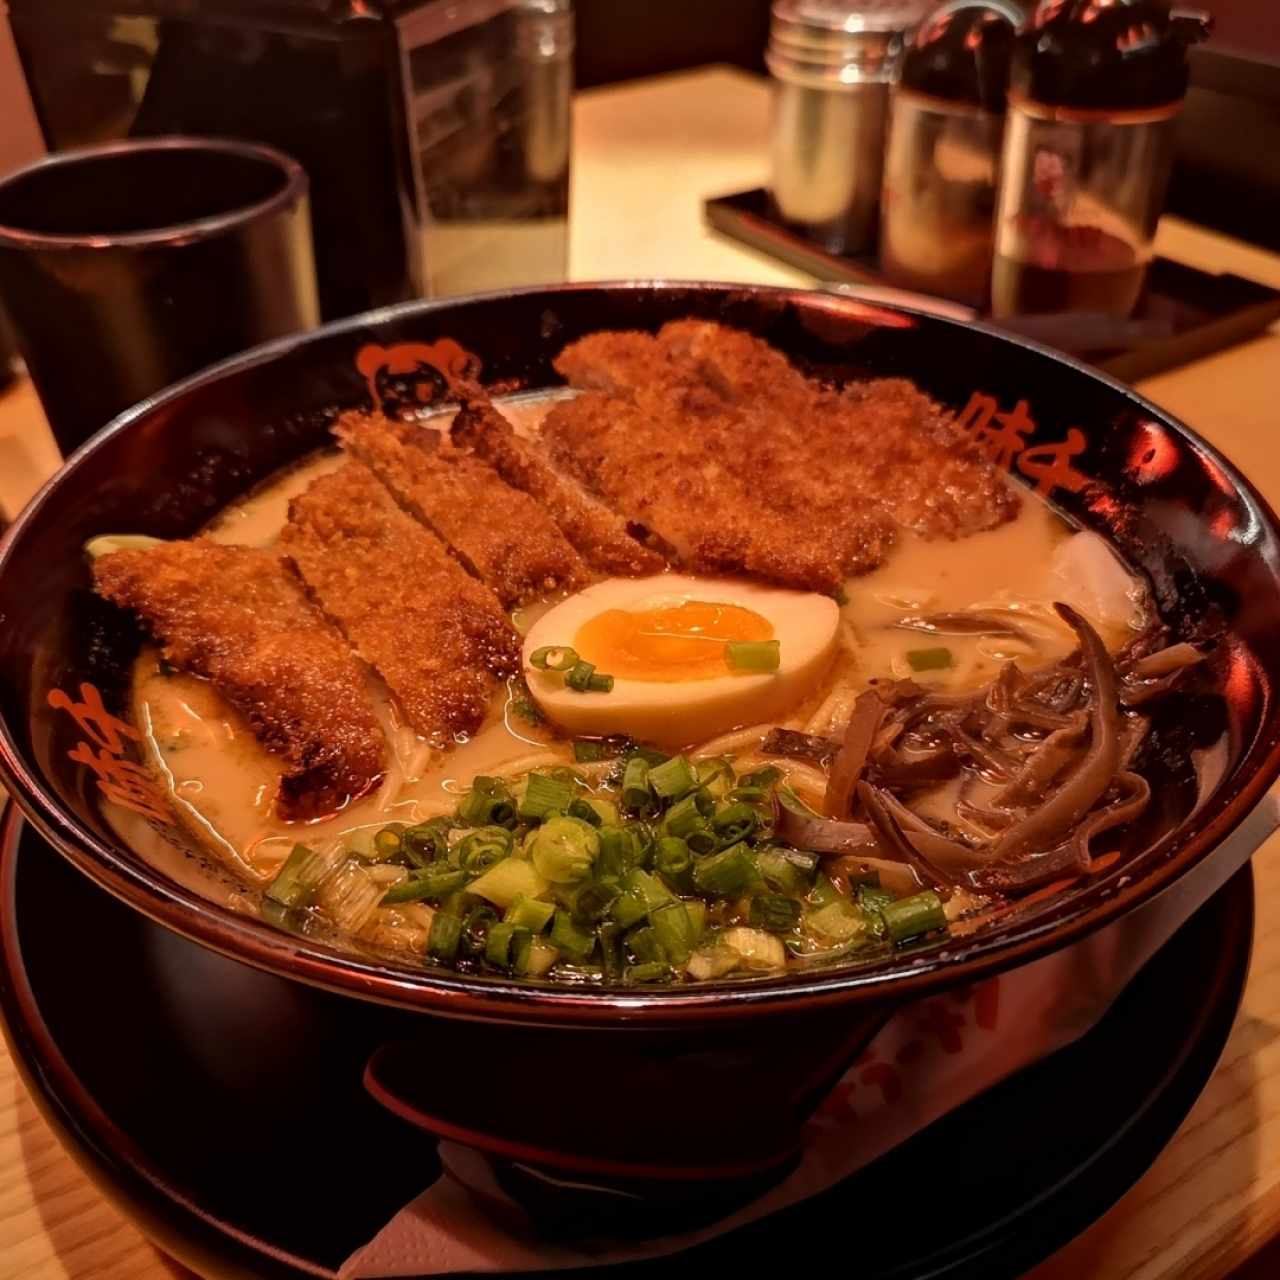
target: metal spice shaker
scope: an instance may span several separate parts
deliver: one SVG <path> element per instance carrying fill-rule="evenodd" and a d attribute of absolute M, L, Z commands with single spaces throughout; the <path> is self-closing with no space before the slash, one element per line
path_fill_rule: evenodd
<path fill-rule="evenodd" d="M 880 266 L 886 279 L 903 287 L 985 308 L 990 288 L 994 218 L 1010 59 L 1014 40 L 1025 14 L 1010 0 L 948 0 L 927 15 L 910 38 L 892 100 L 881 207 Z"/>
<path fill-rule="evenodd" d="M 1187 46 L 1208 36 L 1211 21 L 1205 13 L 1172 7 L 1166 0 L 1044 0 L 1014 50 L 998 206 L 991 306 L 996 316 L 1076 310 L 1125 317 L 1133 311 L 1141 294 L 1172 163 L 1175 122 L 1188 86 Z"/>
<path fill-rule="evenodd" d="M 906 34 L 927 6 L 927 0 L 775 0 L 766 62 L 775 81 L 772 147 L 772 201 L 779 216 L 834 253 L 857 254 L 873 249 L 876 236 L 890 86 L 898 70 Z"/>

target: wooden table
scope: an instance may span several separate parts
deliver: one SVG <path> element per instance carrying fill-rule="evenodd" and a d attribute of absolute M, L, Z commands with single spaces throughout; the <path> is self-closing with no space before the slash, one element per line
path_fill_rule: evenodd
<path fill-rule="evenodd" d="M 1263 1248 L 1280 1234 L 1280 839 L 1274 839 L 1254 858 L 1259 920 L 1252 972 L 1239 1019 L 1217 1072 L 1175 1139 L 1137 1186 L 1094 1227 L 1034 1272 L 1031 1280 L 1216 1280 L 1234 1273 L 1256 1277 L 1280 1275 L 1280 1257 Z M 702 198 L 755 185 L 766 178 L 767 91 L 763 82 L 734 71 L 712 69 L 582 94 L 577 104 L 571 273 L 580 280 L 639 276 L 806 284 L 806 277 L 710 234 L 701 223 Z M 0 1280 L 20 1276 L 169 1280 L 176 1270 L 104 1201 L 57 1146 L 0 1049 Z M 1280 400 L 1280 333 L 1276 332 L 1141 385 L 1144 392 L 1217 443 L 1246 470 L 1272 502 L 1280 507 L 1280 448 L 1273 432 Z M 0 398 L 0 501 L 20 499 L 54 457 L 38 405 L 25 383 Z M 1280 287 L 1280 257 L 1168 220 L 1160 235 L 1160 252 L 1205 268 L 1231 271 Z"/>

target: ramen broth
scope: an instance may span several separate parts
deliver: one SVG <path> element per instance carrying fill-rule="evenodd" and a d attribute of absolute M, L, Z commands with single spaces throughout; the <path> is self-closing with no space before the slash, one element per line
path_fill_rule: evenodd
<path fill-rule="evenodd" d="M 386 689 L 370 674 L 371 696 L 389 746 L 387 772 L 375 792 L 350 804 L 335 816 L 311 824 L 287 823 L 275 812 L 282 767 L 208 682 L 169 668 L 149 645 L 137 659 L 133 689 L 134 720 L 144 734 L 146 753 L 183 824 L 238 880 L 264 888 L 277 876 L 296 843 L 357 845 L 391 823 L 417 824 L 453 812 L 477 775 L 521 776 L 530 770 L 575 763 L 572 744 L 528 712 L 527 691 L 516 677 L 494 699 L 481 729 L 446 752 L 433 748 L 403 723 Z M 775 724 L 806 733 L 840 736 L 858 693 L 877 684 L 907 678 L 947 692 L 980 688 L 1012 659 L 1028 670 L 1058 661 L 1077 648 L 1077 637 L 1051 607 L 1068 585 L 1055 558 L 1074 531 L 1048 505 L 1020 489 L 1022 504 L 1015 520 L 959 541 L 929 540 L 905 532 L 881 568 L 848 582 L 840 611 L 840 653 L 819 690 Z M 206 531 L 215 541 L 271 546 L 287 518 L 288 503 L 316 478 L 343 464 L 337 451 L 312 456 L 223 511 Z M 1012 621 L 1014 634 L 923 634 L 903 620 L 991 610 Z M 1129 579 L 1126 608 L 1092 620 L 1113 652 L 1130 639 L 1147 619 L 1141 589 Z M 411 907 L 383 910 L 387 927 L 361 929 L 366 940 L 421 950 L 422 922 Z M 735 758 L 734 768 L 759 767 L 760 735 L 685 744 L 691 758 L 718 752 Z M 816 806 L 821 802 L 819 770 L 810 764 L 778 759 L 775 763 L 801 798 Z M 549 397 L 508 399 L 502 408 L 517 430 L 527 435 L 550 408 Z M 918 796 L 917 812 L 954 818 L 955 785 Z M 945 669 L 914 667 L 912 653 L 942 646 L 950 653 Z M 522 634 L 554 601 L 550 601 L 511 615 Z M 604 765 L 575 765 L 590 779 L 603 777 Z M 448 424 L 438 416 L 424 420 L 427 429 Z M 130 837 L 137 840 L 137 823 L 129 820 Z"/>

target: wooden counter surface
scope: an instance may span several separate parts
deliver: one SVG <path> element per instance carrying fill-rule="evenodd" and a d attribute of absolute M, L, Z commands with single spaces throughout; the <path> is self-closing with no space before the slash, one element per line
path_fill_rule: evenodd
<path fill-rule="evenodd" d="M 1259 922 L 1252 971 L 1239 1018 L 1219 1068 L 1188 1119 L 1145 1177 L 1095 1226 L 1032 1274 L 1032 1280 L 1209 1280 L 1280 1275 L 1280 1252 L 1265 1247 L 1280 1236 L 1280 839 L 1272 839 L 1254 860 Z M 700 213 L 702 198 L 759 184 L 767 177 L 767 90 L 764 82 L 734 71 L 715 68 L 585 93 L 577 101 L 570 272 L 577 279 L 659 277 L 806 284 L 809 278 L 705 230 Z M 0 1277 L 169 1280 L 177 1273 L 92 1187 L 47 1130 L 0 1047 Z M 1142 391 L 1223 448 L 1277 507 L 1280 499 L 1280 332 L 1273 333 L 1140 385 Z M 0 506 L 23 501 L 56 459 L 35 397 L 26 383 L 0 396 Z M 1280 257 L 1168 219 L 1157 246 L 1162 253 L 1208 270 L 1233 271 L 1280 288 Z"/>

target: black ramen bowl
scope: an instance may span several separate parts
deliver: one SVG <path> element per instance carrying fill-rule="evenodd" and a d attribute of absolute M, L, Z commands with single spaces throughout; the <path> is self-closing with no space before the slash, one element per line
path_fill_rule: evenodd
<path fill-rule="evenodd" d="M 896 1004 L 1018 965 L 1079 940 L 1171 889 L 1204 894 L 1215 879 L 1187 875 L 1213 861 L 1280 772 L 1280 723 L 1274 691 L 1280 672 L 1280 546 L 1275 516 L 1244 478 L 1207 443 L 1126 388 L 1053 353 L 982 327 L 814 292 L 726 285 L 630 283 L 544 288 L 377 311 L 254 350 L 173 387 L 123 414 L 78 451 L 17 519 L 0 549 L 0 768 L 20 807 L 57 849 L 101 886 L 160 923 L 220 952 L 294 979 L 410 1012 L 367 1071 L 372 1091 L 414 1122 L 505 1156 L 528 1184 L 531 1167 L 564 1170 L 672 1199 L 710 1178 L 753 1186 L 793 1156 L 802 1119 Z M 1082 526 L 1097 531 L 1148 578 L 1160 613 L 1176 634 L 1222 634 L 1194 692 L 1179 695 L 1154 729 L 1152 816 L 1116 867 L 991 921 L 969 937 L 922 945 L 852 967 L 660 990 L 559 988 L 546 982 L 458 975 L 355 950 L 338 938 L 293 936 L 262 922 L 227 876 L 156 803 L 137 763 L 136 741 L 122 725 L 130 665 L 141 639 L 134 623 L 91 593 L 83 543 L 108 531 L 182 538 L 277 469 L 324 445 L 336 411 L 353 407 L 416 408 L 444 398 L 444 369 L 466 367 L 502 391 L 555 385 L 552 359 L 566 343 L 600 328 L 647 328 L 692 315 L 753 331 L 823 378 L 907 377 L 957 413 L 979 447 Z M 122 839 L 105 814 L 108 801 L 130 812 L 138 838 Z M 522 1082 L 519 1106 L 503 1086 L 517 1061 Z M 662 1106 L 632 1106 L 617 1099 L 658 1097 Z M 67 961 L 93 963 L 90 944 Z"/>

